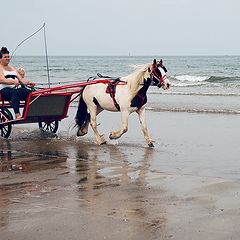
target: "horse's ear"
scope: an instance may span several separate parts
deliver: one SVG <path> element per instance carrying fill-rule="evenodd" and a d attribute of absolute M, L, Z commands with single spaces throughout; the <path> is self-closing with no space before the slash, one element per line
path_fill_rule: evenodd
<path fill-rule="evenodd" d="M 153 65 L 155 66 L 157 62 L 155 58 L 153 61 Z"/>

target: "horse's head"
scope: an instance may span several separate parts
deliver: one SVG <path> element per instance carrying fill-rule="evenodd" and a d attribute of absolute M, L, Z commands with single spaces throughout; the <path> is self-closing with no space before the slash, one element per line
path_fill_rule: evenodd
<path fill-rule="evenodd" d="M 150 74 L 150 77 L 154 85 L 158 86 L 160 89 L 161 87 L 165 90 L 169 88 L 170 86 L 170 81 L 168 79 L 167 74 L 166 76 L 167 71 L 166 67 L 163 65 L 162 60 L 158 61 L 155 59 L 154 59 L 152 64 L 149 68 L 148 70 Z"/>

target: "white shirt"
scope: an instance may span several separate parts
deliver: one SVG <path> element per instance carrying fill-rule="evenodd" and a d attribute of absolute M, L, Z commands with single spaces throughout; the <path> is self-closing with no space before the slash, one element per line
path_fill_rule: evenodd
<path fill-rule="evenodd" d="M 7 71 L 3 70 L 3 73 L 5 77 L 9 75 L 15 76 L 15 78 L 7 78 L 10 79 L 16 79 L 17 78 L 17 74 L 16 71 Z M 11 85 L 0 83 L 0 90 L 6 87 L 14 88 L 15 86 L 16 85 Z"/>

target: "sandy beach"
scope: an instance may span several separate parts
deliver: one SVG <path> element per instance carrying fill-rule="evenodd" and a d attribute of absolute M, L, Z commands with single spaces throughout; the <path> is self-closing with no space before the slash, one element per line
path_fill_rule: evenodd
<path fill-rule="evenodd" d="M 58 138 L 41 133 L 35 125 L 14 126 L 10 140 L 0 140 L 0 239 L 9 240 L 74 239 L 112 239 L 116 240 L 129 239 L 139 240 L 152 239 L 196 240 L 200 239 L 213 240 L 239 239 L 239 231 L 240 218 L 239 201 L 240 197 L 239 128 L 240 116 L 235 114 L 214 114 L 170 112 L 159 112 L 147 111 L 147 116 L 149 131 L 155 141 L 155 149 L 147 148 L 143 138 L 136 115 L 131 115 L 129 123 L 129 132 L 117 141 L 111 141 L 107 144 L 102 146 L 95 145 L 91 129 L 87 137 L 77 138 L 73 135 L 71 112 L 68 119 L 63 121 L 58 132 Z M 111 113 L 102 113 L 99 120 L 101 132 L 107 137 L 110 130 L 117 128 L 120 124 L 120 115 Z"/>

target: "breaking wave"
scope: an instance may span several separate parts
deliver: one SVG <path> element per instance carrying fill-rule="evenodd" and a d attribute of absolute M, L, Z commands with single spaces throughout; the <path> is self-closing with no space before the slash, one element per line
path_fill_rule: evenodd
<path fill-rule="evenodd" d="M 179 75 L 172 78 L 175 79 L 179 81 L 183 81 L 194 82 L 202 82 L 207 80 L 211 77 L 205 76 L 199 76 L 183 75 Z"/>
<path fill-rule="evenodd" d="M 183 87 L 200 86 L 204 85 L 215 86 L 222 86 L 220 85 L 228 86 L 226 85 L 233 86 L 240 86 L 240 76 L 211 76 L 203 75 L 205 76 L 191 75 L 178 75 L 170 77 L 173 84 L 173 86 Z"/>

